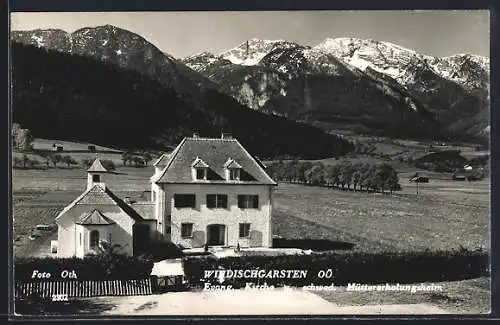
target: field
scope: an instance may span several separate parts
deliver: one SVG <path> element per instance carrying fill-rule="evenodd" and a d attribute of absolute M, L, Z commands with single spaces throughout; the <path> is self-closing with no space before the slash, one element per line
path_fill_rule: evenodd
<path fill-rule="evenodd" d="M 331 240 L 331 247 L 351 246 L 355 249 L 368 251 L 393 250 L 458 249 L 462 247 L 473 249 L 489 247 L 489 213 L 490 189 L 489 180 L 474 182 L 456 182 L 444 179 L 431 179 L 430 183 L 420 184 L 418 197 L 414 184 L 401 180 L 403 190 L 392 196 L 375 193 L 361 193 L 292 184 L 281 184 L 276 188 L 274 203 L 273 234 L 288 239 Z M 80 194 L 85 189 L 86 175 L 84 168 L 75 169 L 13 170 L 14 216 L 14 236 L 16 252 L 22 255 L 36 247 L 47 246 L 54 234 L 43 234 L 34 241 L 27 240 L 32 228 L 39 224 L 51 224 L 58 212 Z M 149 178 L 153 172 L 152 168 L 119 167 L 116 174 L 108 175 L 106 182 L 117 194 L 130 196 L 142 200 L 148 200 Z"/>
<path fill-rule="evenodd" d="M 323 239 L 354 244 L 354 248 L 366 251 L 393 250 L 432 250 L 455 249 L 462 247 L 473 249 L 489 247 L 489 195 L 486 190 L 489 185 L 473 183 L 476 188 L 481 186 L 484 191 L 472 192 L 473 188 L 462 187 L 463 191 L 458 191 L 450 187 L 456 185 L 448 184 L 448 188 L 439 186 L 445 186 L 444 181 L 440 184 L 426 184 L 429 188 L 422 190 L 419 195 L 411 194 L 386 195 L 358 193 L 322 188 L 288 184 L 279 186 L 276 193 L 274 211 L 275 219 L 274 232 L 285 238 L 300 238 Z M 403 191 L 411 193 L 411 189 Z M 438 196 L 441 191 L 444 195 Z M 472 191 L 468 194 L 465 190 Z"/>

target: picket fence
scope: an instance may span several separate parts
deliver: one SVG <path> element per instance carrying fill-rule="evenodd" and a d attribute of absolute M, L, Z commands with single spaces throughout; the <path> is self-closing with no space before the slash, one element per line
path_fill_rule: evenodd
<path fill-rule="evenodd" d="M 56 281 L 15 282 L 15 295 L 16 299 L 20 299 L 32 296 L 36 296 L 44 298 L 51 298 L 59 295 L 63 295 L 69 299 L 74 298 L 105 296 L 119 296 L 142 295 L 147 295 L 152 294 L 151 280 L 149 279 L 131 280 L 78 280 Z"/>

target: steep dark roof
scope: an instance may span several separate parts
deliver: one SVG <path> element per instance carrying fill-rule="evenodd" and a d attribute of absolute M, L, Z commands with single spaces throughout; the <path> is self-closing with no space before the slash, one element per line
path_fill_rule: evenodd
<path fill-rule="evenodd" d="M 103 167 L 103 166 L 99 158 L 96 158 L 90 167 L 87 171 L 90 172 L 107 172 L 107 169 Z"/>
<path fill-rule="evenodd" d="M 198 137 L 194 138 L 184 138 L 183 140 L 171 154 L 167 165 L 160 175 L 154 180 L 158 183 L 194 183 L 201 182 L 192 180 L 191 165 L 198 158 L 202 159 L 208 166 L 209 171 L 207 177 L 207 181 L 200 181 L 203 183 L 224 183 L 229 184 L 233 182 L 240 184 L 260 184 L 277 185 L 269 176 L 253 156 L 251 156 L 237 140 L 233 138 L 205 138 Z M 241 167 L 240 181 L 225 181 L 224 165 L 230 159 L 238 162 Z"/>
<path fill-rule="evenodd" d="M 77 224 L 86 225 L 110 225 L 115 224 L 115 222 L 107 217 L 100 211 L 98 209 L 94 209 L 93 211 L 82 214 L 82 215 L 77 223 Z"/>
<path fill-rule="evenodd" d="M 131 207 L 144 219 L 156 219 L 155 216 L 155 204 L 152 202 L 137 202 L 131 205 Z"/>
<path fill-rule="evenodd" d="M 112 191 L 105 187 L 99 184 L 95 184 L 93 187 L 87 190 L 61 211 L 56 218 L 56 220 L 66 213 L 69 210 L 76 205 L 89 205 L 93 206 L 98 205 L 116 205 L 127 215 L 136 221 L 142 221 L 143 219 L 141 215 L 121 199 L 115 195 Z"/>
<path fill-rule="evenodd" d="M 158 167 L 165 167 L 167 165 L 169 156 L 168 154 L 162 154 L 153 164 L 153 166 Z"/>

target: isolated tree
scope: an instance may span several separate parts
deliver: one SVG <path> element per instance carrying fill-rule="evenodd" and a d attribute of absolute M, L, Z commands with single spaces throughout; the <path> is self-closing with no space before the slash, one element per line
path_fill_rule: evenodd
<path fill-rule="evenodd" d="M 140 157 L 136 156 L 134 156 L 133 159 L 135 165 L 138 166 L 143 165 L 143 161 Z"/>
<path fill-rule="evenodd" d="M 151 160 L 153 159 L 152 155 L 148 152 L 145 152 L 142 157 L 142 158 L 146 165 L 148 165 Z"/>
<path fill-rule="evenodd" d="M 30 160 L 26 154 L 24 154 L 22 159 L 23 167 L 24 168 L 26 168 L 26 166 L 30 161 Z"/>
<path fill-rule="evenodd" d="M 68 168 L 74 163 L 74 161 L 72 157 L 68 155 L 64 155 L 66 156 L 62 156 L 61 161 L 64 163 L 66 163 Z"/>
<path fill-rule="evenodd" d="M 13 159 L 13 163 L 14 167 L 20 167 L 22 163 L 22 159 L 18 157 L 14 157 Z"/>
<path fill-rule="evenodd" d="M 33 168 L 39 165 L 41 163 L 36 159 L 31 159 L 29 162 L 30 169 L 31 168 Z"/>
<path fill-rule="evenodd" d="M 132 162 L 133 161 L 133 157 L 131 153 L 129 152 L 124 152 L 123 154 L 122 152 L 122 157 L 123 165 L 126 166 L 128 162 Z"/>
<path fill-rule="evenodd" d="M 116 169 L 116 167 L 113 161 L 108 159 L 103 159 L 105 160 L 101 160 L 101 162 L 103 166 L 106 170 L 111 171 Z"/>
<path fill-rule="evenodd" d="M 32 149 L 32 143 L 34 139 L 31 133 L 28 129 L 23 129 L 18 123 L 14 123 L 13 122 L 11 131 L 12 133 L 12 142 L 13 148 L 24 151 L 28 151 Z"/>
<path fill-rule="evenodd" d="M 323 172 L 323 168 L 324 168 L 322 164 L 315 164 L 309 169 L 305 171 L 305 176 L 306 180 L 309 184 L 316 185 L 321 185 L 324 183 Z"/>
<path fill-rule="evenodd" d="M 399 178 L 395 170 L 392 170 L 387 180 L 387 185 L 391 193 L 397 189 L 399 184 Z"/>
<path fill-rule="evenodd" d="M 62 159 L 61 155 L 57 154 L 53 155 L 52 156 L 51 154 L 50 159 L 53 164 L 55 168 L 57 168 L 57 164 L 61 162 L 62 160 Z"/>

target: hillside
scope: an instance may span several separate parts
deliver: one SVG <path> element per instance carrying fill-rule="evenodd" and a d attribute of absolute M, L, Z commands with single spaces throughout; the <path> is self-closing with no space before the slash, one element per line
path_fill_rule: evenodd
<path fill-rule="evenodd" d="M 341 155 L 353 149 L 351 144 L 333 135 L 326 134 L 319 129 L 278 117 L 271 116 L 251 110 L 239 104 L 232 98 L 213 89 L 201 89 L 195 98 L 190 92 L 182 93 L 149 76 L 89 57 L 41 48 L 13 42 L 12 51 L 13 121 L 31 130 L 35 137 L 89 142 L 101 145 L 127 149 L 143 149 L 148 148 L 161 150 L 170 145 L 175 145 L 183 137 L 197 132 L 204 136 L 220 136 L 221 131 L 233 133 L 250 152 L 264 158 L 288 155 L 310 159 Z"/>

